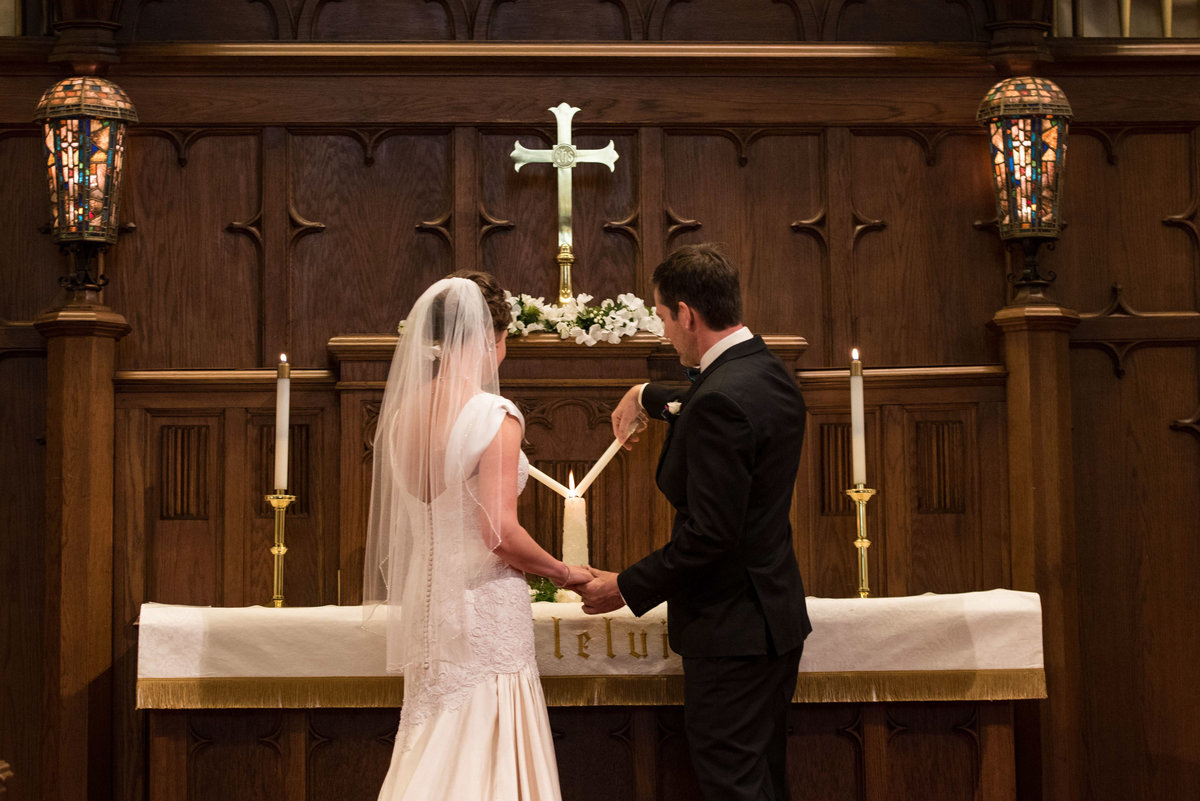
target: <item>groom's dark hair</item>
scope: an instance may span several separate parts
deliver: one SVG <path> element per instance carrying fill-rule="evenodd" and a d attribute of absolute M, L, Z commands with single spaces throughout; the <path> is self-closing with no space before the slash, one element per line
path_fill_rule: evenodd
<path fill-rule="evenodd" d="M 652 279 L 662 303 L 669 308 L 672 318 L 676 316 L 679 302 L 685 303 L 699 314 L 712 330 L 723 330 L 741 323 L 742 309 L 738 272 L 716 244 L 705 243 L 683 246 L 677 249 L 655 268 Z"/>

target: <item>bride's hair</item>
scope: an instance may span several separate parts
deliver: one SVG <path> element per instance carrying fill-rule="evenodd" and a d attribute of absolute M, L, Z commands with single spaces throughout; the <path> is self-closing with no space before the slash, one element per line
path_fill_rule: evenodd
<path fill-rule="evenodd" d="M 506 331 L 511 321 L 511 310 L 503 290 L 494 276 L 485 272 L 469 270 L 459 270 L 445 277 L 450 278 L 462 278 L 470 280 L 478 285 L 488 306 L 494 330 L 497 334 Z"/>

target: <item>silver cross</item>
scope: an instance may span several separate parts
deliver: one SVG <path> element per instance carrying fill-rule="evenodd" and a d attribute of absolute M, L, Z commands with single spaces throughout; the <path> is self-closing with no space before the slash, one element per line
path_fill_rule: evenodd
<path fill-rule="evenodd" d="M 572 246 L 572 194 L 571 171 L 577 163 L 604 163 L 614 172 L 618 155 L 611 140 L 605 148 L 597 150 L 579 150 L 571 142 L 571 119 L 580 109 L 564 103 L 550 109 L 557 119 L 557 143 L 552 150 L 533 150 L 526 148 L 516 141 L 511 155 L 517 172 L 527 163 L 552 163 L 557 170 L 558 186 L 558 240 L 560 247 L 566 245 L 569 250 Z"/>

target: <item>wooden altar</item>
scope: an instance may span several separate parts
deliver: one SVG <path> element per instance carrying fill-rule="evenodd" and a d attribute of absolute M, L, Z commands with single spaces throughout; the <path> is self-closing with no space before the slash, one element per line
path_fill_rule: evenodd
<path fill-rule="evenodd" d="M 898 787 L 935 799 L 1012 800 L 1014 796 L 1012 702 L 1045 697 L 1040 601 L 1033 593 L 994 592 L 871 599 L 809 599 L 813 624 L 790 713 L 789 766 L 795 799 L 896 799 Z M 364 625 L 361 607 L 273 608 L 208 608 L 146 604 L 140 617 L 138 705 L 150 715 L 150 801 L 236 796 L 247 787 L 261 788 L 265 799 L 371 801 L 386 770 L 404 678 L 385 673 L 383 620 Z M 680 730 L 682 662 L 666 645 L 665 606 L 636 619 L 627 609 L 597 617 L 583 614 L 578 603 L 536 603 L 532 609 L 537 659 L 551 716 L 564 800 L 648 801 L 697 798 Z"/>

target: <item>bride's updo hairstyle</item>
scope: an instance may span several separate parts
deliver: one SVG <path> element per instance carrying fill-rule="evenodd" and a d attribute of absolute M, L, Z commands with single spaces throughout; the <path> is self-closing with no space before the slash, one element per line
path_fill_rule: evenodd
<path fill-rule="evenodd" d="M 507 330 L 511 321 L 511 311 L 503 290 L 494 276 L 489 273 L 469 270 L 459 270 L 445 277 L 449 278 L 463 278 L 478 284 L 490 312 L 495 333 L 499 334 Z"/>

